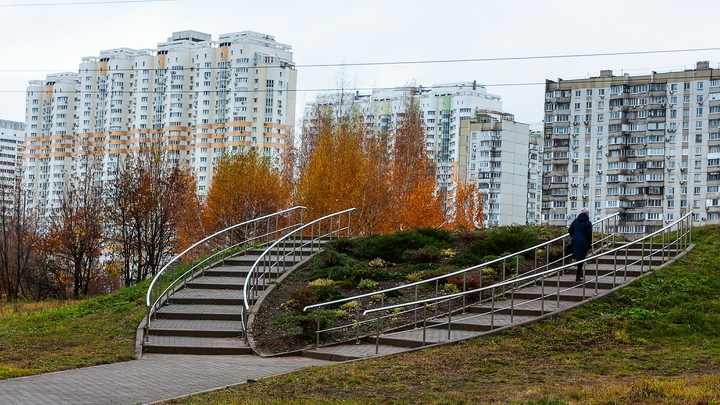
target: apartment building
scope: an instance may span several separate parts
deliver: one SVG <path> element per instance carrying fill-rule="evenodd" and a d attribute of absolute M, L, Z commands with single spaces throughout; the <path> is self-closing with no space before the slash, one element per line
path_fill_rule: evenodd
<path fill-rule="evenodd" d="M 599 76 L 585 79 L 546 81 L 544 138 L 543 142 L 544 156 L 542 180 L 542 223 L 557 226 L 567 226 L 584 205 L 588 207 L 594 220 L 616 212 L 620 214 L 619 232 L 631 235 L 652 232 L 692 211 L 695 224 L 720 223 L 720 71 L 710 68 L 708 62 L 698 62 L 695 69 L 633 76 L 627 74 L 616 76 L 609 70 L 602 70 Z"/>
<path fill-rule="evenodd" d="M 92 155 L 101 159 L 105 170 L 111 176 L 123 156 L 155 145 L 169 152 L 173 161 L 189 163 L 198 176 L 198 194 L 205 195 L 211 183 L 214 165 L 223 153 L 246 148 L 259 148 L 265 156 L 275 157 L 285 148 L 286 132 L 294 122 L 296 75 L 290 46 L 276 42 L 272 36 L 250 31 L 222 34 L 216 42 L 211 35 L 194 31 L 177 32 L 153 49 L 113 49 L 100 52 L 99 56 L 82 58 L 78 71 L 47 75 L 46 80 L 32 80 L 27 88 L 26 103 L 26 152 L 24 156 L 25 180 L 41 213 L 59 202 L 67 174 L 84 171 L 80 157 Z"/>
<path fill-rule="evenodd" d="M 363 115 L 370 131 L 377 134 L 385 132 L 397 124 L 398 114 L 402 113 L 411 95 L 419 105 L 425 121 L 427 151 L 436 166 L 436 178 L 439 192 L 452 196 L 458 175 L 460 128 L 460 121 L 473 118 L 476 110 L 501 110 L 501 101 L 499 96 L 488 93 L 485 87 L 474 81 L 434 85 L 430 87 L 418 86 L 411 89 L 406 87 L 374 90 L 370 93 L 328 93 L 318 95 L 315 102 L 309 103 L 306 107 L 305 117 L 309 117 L 310 112 L 318 106 L 331 106 L 341 113 L 345 113 L 354 109 Z"/>
<path fill-rule="evenodd" d="M 4 200 L 10 200 L 12 192 L 21 173 L 22 162 L 23 144 L 25 125 L 24 123 L 6 120 L 0 120 L 0 186 L 3 190 L 2 195 Z"/>
<path fill-rule="evenodd" d="M 501 226 L 517 224 L 534 224 L 537 218 L 539 179 L 537 171 L 540 155 L 537 143 L 533 144 L 529 125 L 515 121 L 513 114 L 479 110 L 473 118 L 460 120 L 460 126 L 458 168 L 459 177 L 466 181 L 477 184 L 479 189 L 483 194 L 483 210 L 486 226 Z"/>

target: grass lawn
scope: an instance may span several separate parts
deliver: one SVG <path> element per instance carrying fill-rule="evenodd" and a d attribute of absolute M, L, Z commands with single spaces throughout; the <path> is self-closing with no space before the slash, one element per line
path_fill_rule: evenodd
<path fill-rule="evenodd" d="M 123 289 L 110 295 L 77 301 L 62 301 L 14 303 L 0 303 L 0 380 L 9 378 L 135 359 L 135 337 L 136 329 L 145 312 L 145 294 L 148 282 L 137 286 Z"/>

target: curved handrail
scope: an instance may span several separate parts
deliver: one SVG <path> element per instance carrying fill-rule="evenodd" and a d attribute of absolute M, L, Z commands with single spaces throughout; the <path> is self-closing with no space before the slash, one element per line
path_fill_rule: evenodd
<path fill-rule="evenodd" d="M 506 256 L 463 269 L 450 273 L 435 277 L 381 290 L 327 302 L 310 305 L 303 308 L 303 312 L 328 306 L 334 306 L 339 304 L 386 293 L 414 287 L 434 282 L 476 270 L 496 264 L 505 262 L 508 258 L 518 257 L 532 251 L 536 251 L 559 241 L 566 239 L 569 235 L 563 235 L 534 246 Z M 603 218 L 595 222 L 596 224 L 605 222 L 619 216 L 619 213 L 614 213 Z M 604 239 L 594 242 L 594 244 L 601 243 Z M 546 266 L 551 264 L 547 262 Z"/>
<path fill-rule="evenodd" d="M 341 222 L 335 230 L 332 229 L 332 221 L 330 224 L 330 230 L 326 235 L 321 235 L 318 231 L 317 239 L 328 236 L 332 237 L 333 232 L 339 233 L 339 232 L 347 228 L 347 236 L 350 236 L 350 213 L 356 209 L 351 208 L 336 213 L 330 214 L 305 224 L 277 239 L 258 257 L 251 267 L 247 274 L 243 288 L 243 298 L 246 315 L 250 310 L 250 302 L 252 301 L 248 293 L 248 288 L 252 289 L 258 286 L 252 283 L 252 280 L 258 281 L 260 277 L 255 274 L 260 263 L 264 260 L 266 256 L 272 253 L 273 249 L 277 248 L 279 244 L 284 242 L 291 237 L 297 236 L 298 232 L 301 236 L 303 231 L 308 229 L 312 230 L 311 235 L 310 245 L 312 250 L 314 245 L 313 243 L 315 239 L 314 230 L 314 225 L 321 225 L 323 221 L 336 217 L 341 218 L 341 215 L 348 214 L 348 220 L 346 228 L 342 228 Z M 276 264 L 280 261 L 279 253 L 278 255 Z M 307 245 L 302 244 L 298 247 L 302 248 Z M 289 255 L 287 252 L 283 257 L 283 259 Z M 296 247 L 292 252 L 293 255 L 297 249 Z M 270 272 L 264 271 L 263 275 Z M 321 248 L 318 244 L 318 250 Z"/>
<path fill-rule="evenodd" d="M 693 215 L 692 210 L 671 224 L 654 232 L 634 241 L 630 242 L 623 246 L 617 247 L 601 254 L 593 256 L 564 265 L 560 267 L 547 270 L 542 272 L 519 276 L 491 285 L 468 291 L 420 300 L 401 304 L 397 304 L 378 308 L 372 308 L 364 311 L 363 315 L 384 311 L 407 306 L 418 305 L 426 305 L 438 302 L 461 297 L 465 295 L 475 294 L 501 287 L 510 287 L 517 284 L 548 276 L 562 271 L 572 267 L 580 263 L 588 263 L 602 256 L 607 256 L 626 249 L 630 246 L 651 239 L 660 234 L 669 231 L 678 224 Z M 692 221 L 690 221 L 690 230 L 692 227 Z M 668 240 L 668 244 L 672 243 Z"/>
<path fill-rule="evenodd" d="M 163 297 L 167 296 L 180 281 L 187 281 L 187 277 L 192 274 L 200 267 L 204 267 L 208 262 L 212 263 L 218 256 L 248 243 L 256 241 L 264 237 L 269 238 L 271 234 L 275 235 L 288 229 L 279 229 L 278 219 L 282 216 L 300 210 L 299 224 L 302 224 L 303 213 L 306 207 L 302 206 L 296 206 L 278 212 L 233 225 L 204 238 L 189 247 L 169 260 L 153 278 L 146 294 L 146 305 L 147 309 L 146 320 L 146 331 L 150 324 L 152 315 L 158 306 Z M 276 218 L 276 225 L 271 233 L 270 228 L 270 223 L 268 223 L 267 232 L 261 235 L 255 235 L 251 238 L 241 240 L 237 243 L 233 242 L 233 231 L 239 228 L 257 224 L 263 221 Z M 170 269 L 180 264 L 183 258 L 190 254 L 191 263 L 193 259 L 192 252 L 199 248 L 203 250 L 200 261 L 196 263 L 180 275 L 168 282 L 167 278 Z M 226 236 L 230 232 L 230 244 L 203 257 L 205 244 L 222 236 Z M 164 276 L 168 284 L 159 294 L 154 295 L 156 284 L 159 284 Z M 297 224 L 291 224 L 287 228 L 297 227 Z"/>

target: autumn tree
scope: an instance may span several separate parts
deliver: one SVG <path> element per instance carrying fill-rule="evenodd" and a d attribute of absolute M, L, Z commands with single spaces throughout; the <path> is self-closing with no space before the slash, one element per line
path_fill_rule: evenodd
<path fill-rule="evenodd" d="M 206 206 L 204 216 L 204 221 L 206 228 L 214 232 L 245 221 L 273 213 L 288 207 L 290 202 L 290 190 L 279 169 L 270 159 L 260 154 L 256 148 L 244 151 L 238 151 L 223 155 L 219 161 L 206 200 Z"/>
<path fill-rule="evenodd" d="M 336 116 L 330 107 L 318 107 L 312 115 L 311 124 L 303 128 L 303 140 L 310 139 L 316 142 L 312 148 L 305 147 L 301 157 L 300 172 L 297 187 L 297 199 L 299 204 L 307 206 L 310 218 L 317 218 L 352 207 L 356 208 L 353 218 L 353 228 L 358 233 L 371 233 L 375 231 L 377 221 L 380 217 L 378 209 L 384 202 L 385 180 L 383 173 L 383 164 L 384 147 L 367 131 L 363 117 L 354 110 L 346 115 Z"/>
<path fill-rule="evenodd" d="M 176 230 L 180 222 L 185 220 L 189 215 L 186 209 L 195 206 L 187 200 L 195 192 L 196 184 L 195 177 L 188 166 L 176 163 L 170 153 L 153 148 L 128 156 L 119 166 L 111 185 L 109 216 L 112 224 L 112 253 L 121 263 L 123 278 L 126 285 L 131 285 L 157 273 L 162 265 L 179 250 L 179 242 Z"/>
<path fill-rule="evenodd" d="M 78 169 L 71 178 L 61 195 L 59 207 L 50 215 L 50 230 L 42 242 L 42 248 L 47 254 L 46 264 L 51 264 L 49 271 L 61 275 L 72 284 L 72 298 L 78 298 L 87 295 L 92 276 L 97 271 L 105 242 L 105 218 L 106 209 L 105 188 L 102 171 L 102 162 L 95 156 L 87 155 L 77 161 Z"/>
<path fill-rule="evenodd" d="M 448 228 L 455 229 L 461 228 L 468 229 L 480 229 L 484 227 L 483 200 L 483 194 L 477 186 L 477 183 L 473 183 L 462 180 L 460 180 L 456 186 L 455 191 L 454 198 L 448 210 L 446 223 Z"/>
<path fill-rule="evenodd" d="M 35 246 L 38 235 L 38 218 L 35 211 L 29 208 L 31 196 L 22 189 L 21 176 L 0 176 L 0 293 L 4 293 L 7 301 L 14 301 L 22 296 L 22 287 L 27 277 L 33 270 L 33 260 L 35 253 Z"/>
<path fill-rule="evenodd" d="M 396 128 L 389 133 L 389 142 L 391 153 L 389 172 L 389 201 L 385 232 L 392 232 L 415 227 L 436 227 L 441 225 L 443 220 L 442 201 L 435 193 L 436 186 L 435 175 L 435 167 L 428 156 L 425 143 L 426 137 L 423 118 L 418 104 L 412 94 L 412 89 L 408 89 L 408 93 L 403 112 L 398 115 Z"/>

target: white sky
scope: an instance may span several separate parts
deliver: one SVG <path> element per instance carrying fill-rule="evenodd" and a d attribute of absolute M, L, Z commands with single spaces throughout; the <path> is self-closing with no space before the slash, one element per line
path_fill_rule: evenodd
<path fill-rule="evenodd" d="M 251 30 L 274 36 L 277 41 L 291 46 L 298 69 L 298 116 L 305 102 L 313 100 L 315 92 L 305 90 L 336 88 L 342 80 L 350 87 L 397 87 L 413 82 L 427 86 L 439 83 L 476 80 L 501 97 L 505 111 L 515 114 L 517 120 L 533 124 L 541 122 L 543 114 L 544 85 L 492 86 L 499 84 L 543 83 L 545 79 L 596 77 L 601 69 L 612 69 L 616 75 L 624 73 L 637 74 L 694 68 L 695 61 L 708 60 L 713 68 L 719 68 L 720 51 L 694 52 L 557 59 L 393 65 L 366 67 L 349 66 L 345 67 L 303 68 L 307 64 L 446 60 L 711 48 L 719 47 L 720 0 L 613 0 L 597 1 L 573 0 L 554 1 L 532 0 L 447 0 L 441 1 L 419 0 L 191 0 L 104 4 L 46 5 L 61 3 L 101 3 L 109 0 L 0 0 L 0 35 L 3 39 L 0 61 L 0 119 L 24 121 L 25 89 L 29 80 L 44 79 L 48 73 L 76 70 L 83 56 L 98 56 L 101 50 L 123 47 L 134 48 L 155 48 L 175 31 L 194 30 L 211 34 L 215 41 L 223 33 Z M 17 6 L 31 3 L 47 4 L 40 6 Z"/>

